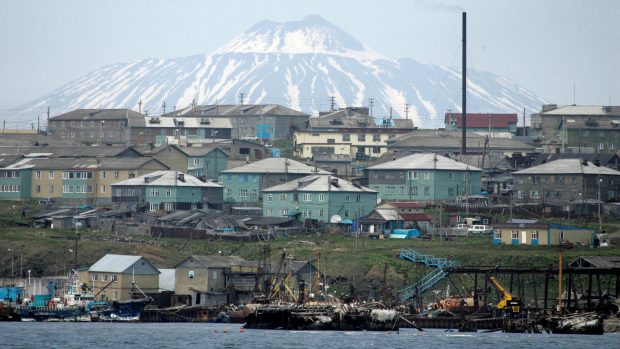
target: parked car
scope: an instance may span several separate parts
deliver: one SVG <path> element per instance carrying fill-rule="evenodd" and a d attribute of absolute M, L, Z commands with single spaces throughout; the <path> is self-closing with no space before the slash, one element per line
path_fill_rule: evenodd
<path fill-rule="evenodd" d="M 461 236 L 465 236 L 468 235 L 468 225 L 463 223 L 464 224 L 456 224 L 452 226 L 451 231 L 451 235 Z"/>
<path fill-rule="evenodd" d="M 473 225 L 468 228 L 468 231 L 470 234 L 477 235 L 491 234 L 492 230 L 493 229 L 489 226 L 485 225 Z"/>
<path fill-rule="evenodd" d="M 53 198 L 45 198 L 37 201 L 38 205 L 42 205 L 43 206 L 55 203 Z"/>

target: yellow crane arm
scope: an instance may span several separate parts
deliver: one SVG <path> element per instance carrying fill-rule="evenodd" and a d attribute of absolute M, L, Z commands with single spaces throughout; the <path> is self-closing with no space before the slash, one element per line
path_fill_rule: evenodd
<path fill-rule="evenodd" d="M 509 301 L 513 300 L 514 297 L 502 286 L 494 276 L 489 276 L 489 279 L 496 289 L 501 293 L 503 298 L 500 302 L 498 302 L 497 308 L 501 309 L 505 308 L 508 304 Z"/>

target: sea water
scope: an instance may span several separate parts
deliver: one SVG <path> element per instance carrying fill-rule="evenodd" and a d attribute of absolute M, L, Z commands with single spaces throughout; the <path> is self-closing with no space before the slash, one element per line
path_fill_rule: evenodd
<path fill-rule="evenodd" d="M 446 332 L 440 329 L 432 329 L 421 332 L 414 329 L 406 329 L 396 332 L 347 332 L 325 331 L 246 330 L 237 324 L 170 323 L 36 323 L 4 322 L 0 324 L 0 348 L 146 348 L 150 349 L 163 348 L 290 348 L 294 349 L 367 348 L 425 348 L 440 349 L 463 348 L 480 349 L 485 348 L 502 349 L 525 348 L 563 349 L 576 348 L 582 349 L 589 348 L 620 348 L 620 334 L 609 334 L 594 336 L 578 335 L 528 334 L 507 334 L 499 332 L 475 333 Z"/>

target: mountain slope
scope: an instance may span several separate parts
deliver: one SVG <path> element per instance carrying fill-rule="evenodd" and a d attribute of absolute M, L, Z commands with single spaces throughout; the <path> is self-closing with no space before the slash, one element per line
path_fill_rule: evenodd
<path fill-rule="evenodd" d="M 330 96 L 334 96 L 336 107 L 368 105 L 370 97 L 374 99 L 373 114 L 377 116 L 393 115 L 405 117 L 405 105 L 410 104 L 408 115 L 420 127 L 434 127 L 442 124 L 446 110 L 459 111 L 461 100 L 461 78 L 459 70 L 428 64 L 422 64 L 412 59 L 392 60 L 368 48 L 351 36 L 318 16 L 309 16 L 300 21 L 281 23 L 261 21 L 212 54 L 170 59 L 148 59 L 135 62 L 110 65 L 95 71 L 21 107 L 32 110 L 53 105 L 68 110 L 79 108 L 138 108 L 138 101 L 143 101 L 142 110 L 152 114 L 163 113 L 162 103 L 166 102 L 167 110 L 188 106 L 194 101 L 199 104 L 237 103 L 240 92 L 244 94 L 244 103 L 278 103 L 313 114 L 330 109 Z M 524 108 L 531 112 L 539 109 L 545 101 L 510 80 L 488 73 L 468 70 L 468 110 L 478 112 L 507 112 L 518 113 Z"/>

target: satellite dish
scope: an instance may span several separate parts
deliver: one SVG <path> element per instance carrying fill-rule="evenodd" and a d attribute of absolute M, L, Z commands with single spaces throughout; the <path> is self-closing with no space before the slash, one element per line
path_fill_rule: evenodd
<path fill-rule="evenodd" d="M 382 199 L 379 193 L 377 193 L 377 196 L 376 203 L 379 204 L 381 203 Z"/>
<path fill-rule="evenodd" d="M 333 215 L 330 219 L 330 223 L 338 223 L 342 221 L 342 217 L 336 214 L 337 215 Z"/>

